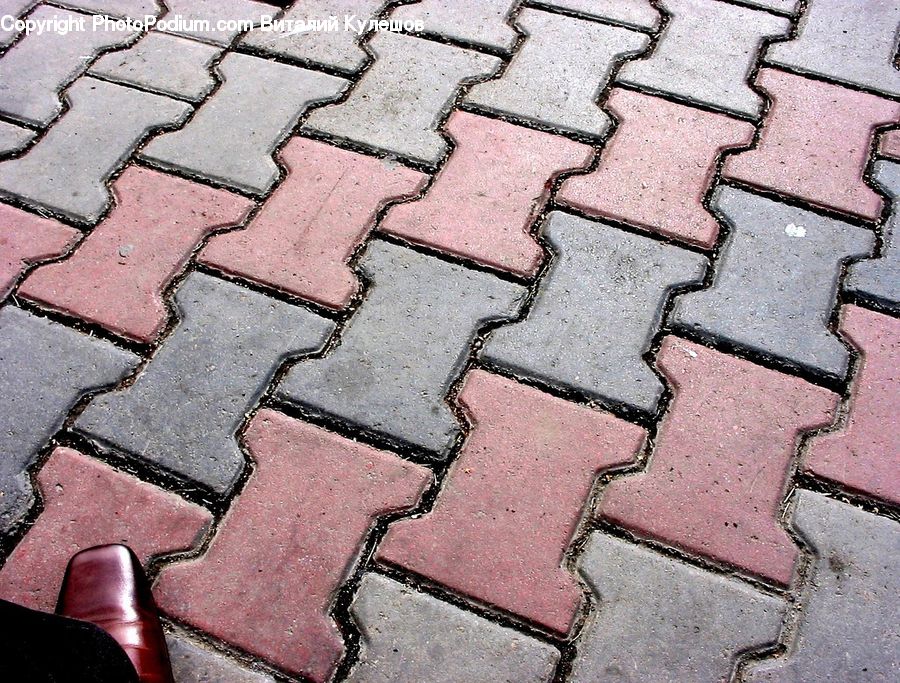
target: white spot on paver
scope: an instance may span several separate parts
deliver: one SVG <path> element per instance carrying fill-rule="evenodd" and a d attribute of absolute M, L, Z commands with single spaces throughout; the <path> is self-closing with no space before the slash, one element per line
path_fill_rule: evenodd
<path fill-rule="evenodd" d="M 801 238 L 806 236 L 806 228 L 802 226 L 797 225 L 793 223 L 789 223 L 784 230 L 785 234 L 791 237 Z"/>
<path fill-rule="evenodd" d="M 679 346 L 677 346 L 678 349 L 685 353 L 688 357 L 693 358 L 697 358 L 698 354 L 694 351 L 691 349 L 685 347 Z"/>
<path fill-rule="evenodd" d="M 848 359 L 847 350 L 823 324 L 834 307 L 843 260 L 868 256 L 874 245 L 874 233 L 866 229 L 732 188 L 719 187 L 714 194 L 710 208 L 732 228 L 722 252 L 715 280 L 710 288 L 679 295 L 670 320 L 691 331 L 725 339 L 746 349 L 775 356 L 793 363 L 838 376 L 846 374 Z M 790 225 L 806 227 L 805 239 L 798 239 L 784 229 Z M 748 311 L 767 311 L 759 318 Z"/>

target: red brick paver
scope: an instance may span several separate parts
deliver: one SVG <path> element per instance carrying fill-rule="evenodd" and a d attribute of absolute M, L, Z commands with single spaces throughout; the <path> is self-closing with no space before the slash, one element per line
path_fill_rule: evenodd
<path fill-rule="evenodd" d="M 13 290 L 17 279 L 28 266 L 63 254 L 82 236 L 79 231 L 52 220 L 37 216 L 5 204 L 0 204 L 0 302 Z"/>
<path fill-rule="evenodd" d="M 415 571 L 458 592 L 509 611 L 561 634 L 569 632 L 583 595 L 573 575 L 562 567 L 563 558 L 578 523 L 597 473 L 633 460 L 645 437 L 643 430 L 608 414 L 582 407 L 498 376 L 475 369 L 467 377 L 458 401 L 472 419 L 473 429 L 450 472 L 432 512 L 417 519 L 397 522 L 390 528 L 378 552 L 378 559 Z"/>
<path fill-rule="evenodd" d="M 415 195 L 425 184 L 426 176 L 392 162 L 380 160 L 307 139 L 295 138 L 281 151 L 280 160 L 287 168 L 289 174 L 246 229 L 214 237 L 201 253 L 200 260 L 216 268 L 333 308 L 343 308 L 359 287 L 358 279 L 348 264 L 350 257 L 372 228 L 377 211 L 389 201 Z"/>
<path fill-rule="evenodd" d="M 614 89 L 604 105 L 619 119 L 619 127 L 602 152 L 598 169 L 585 176 L 576 176 L 564 182 L 557 197 L 560 201 L 595 216 L 619 220 L 707 248 L 714 246 L 718 232 L 718 224 L 702 203 L 714 174 L 716 160 L 723 150 L 748 144 L 753 140 L 754 129 L 752 124 L 629 90 Z"/>
<path fill-rule="evenodd" d="M 900 320 L 852 305 L 847 305 L 842 309 L 841 332 L 860 353 L 860 361 L 851 385 L 851 395 L 846 422 L 832 432 L 821 435 L 811 440 L 802 466 L 805 470 L 819 476 L 839 482 L 854 490 L 900 505 L 900 434 L 897 423 L 900 415 Z"/>
<path fill-rule="evenodd" d="M 895 159 L 900 161 L 900 129 L 893 129 L 882 134 L 878 150 L 881 155 Z"/>
<path fill-rule="evenodd" d="M 52 612 L 69 557 L 80 550 L 100 544 L 121 543 L 129 545 L 144 564 L 153 556 L 191 549 L 199 543 L 211 520 L 211 515 L 204 509 L 71 449 L 61 447 L 55 449 L 36 477 L 45 506 L 34 525 L 14 550 L 0 572 L 0 597 L 36 609 Z"/>
<path fill-rule="evenodd" d="M 900 115 L 900 104 L 876 96 L 772 69 L 761 69 L 755 82 L 772 98 L 772 106 L 764 123 L 757 148 L 728 158 L 723 169 L 723 175 L 768 190 L 779 191 L 819 206 L 873 219 L 880 215 L 884 200 L 862 180 L 867 165 L 872 136 L 876 128 L 895 121 Z"/>
<path fill-rule="evenodd" d="M 218 229 L 240 223 L 251 209 L 252 202 L 230 193 L 152 170 L 132 166 L 125 171 L 113 185 L 116 204 L 108 218 L 94 228 L 72 255 L 63 261 L 41 267 L 29 276 L 20 289 L 22 295 L 70 315 L 98 324 L 115 333 L 142 342 L 154 341 L 168 320 L 169 312 L 163 299 L 163 291 L 189 259 L 193 250 L 205 236 Z"/>
<path fill-rule="evenodd" d="M 423 199 L 393 207 L 380 225 L 380 230 L 497 268 L 525 276 L 534 275 L 545 254 L 530 233 L 531 225 L 547 203 L 551 181 L 562 171 L 586 166 L 592 153 L 590 147 L 550 134 L 463 112 L 454 112 L 444 129 L 457 145 Z"/>
<path fill-rule="evenodd" d="M 415 505 L 431 476 L 425 468 L 269 410 L 261 410 L 251 422 L 245 439 L 257 467 L 227 514 L 205 555 L 197 559 L 167 567 L 161 574 L 156 590 L 157 601 L 166 612 L 237 646 L 262 657 L 281 668 L 322 682 L 328 679 L 343 652 L 343 639 L 329 612 L 337 590 L 353 568 L 369 530 L 378 516 Z"/>
<path fill-rule="evenodd" d="M 637 533 L 734 566 L 777 583 L 788 584 L 799 552 L 778 519 L 797 440 L 802 432 L 830 424 L 838 399 L 837 395 L 806 382 L 674 337 L 665 337 L 656 363 L 674 389 L 674 399 L 661 423 L 647 471 L 612 483 L 600 499 L 601 515 Z"/>

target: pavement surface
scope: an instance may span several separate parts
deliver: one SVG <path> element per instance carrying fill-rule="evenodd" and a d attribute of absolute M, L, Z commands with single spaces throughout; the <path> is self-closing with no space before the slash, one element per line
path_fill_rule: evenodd
<path fill-rule="evenodd" d="M 106 542 L 127 542 L 144 562 L 165 617 L 178 682 L 340 681 L 410 683 L 900 681 L 900 128 L 897 0 L 299 0 L 286 9 L 250 0 L 0 0 L 0 166 L 0 598 L 51 611 L 68 557 L 79 549 Z"/>

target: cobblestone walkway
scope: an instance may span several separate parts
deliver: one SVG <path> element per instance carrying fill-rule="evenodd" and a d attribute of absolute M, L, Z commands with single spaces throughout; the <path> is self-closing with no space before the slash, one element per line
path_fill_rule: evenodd
<path fill-rule="evenodd" d="M 50 611 L 69 555 L 94 544 L 125 541 L 145 563 L 166 621 L 178 682 L 350 681 L 359 683 L 900 681 L 900 150 L 899 3 L 892 0 L 299 0 L 287 9 L 249 0 L 0 0 L 0 216 L 0 598 Z"/>

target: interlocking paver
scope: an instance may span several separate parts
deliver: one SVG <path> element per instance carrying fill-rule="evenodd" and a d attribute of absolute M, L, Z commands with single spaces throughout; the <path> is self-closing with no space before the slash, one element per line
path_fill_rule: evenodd
<path fill-rule="evenodd" d="M 482 351 L 483 359 L 545 383 L 574 389 L 595 398 L 625 404 L 653 413 L 664 387 L 642 358 L 658 328 L 666 300 L 674 287 L 701 282 L 707 261 L 704 257 L 645 237 L 624 232 L 609 225 L 553 211 L 542 230 L 556 255 L 538 290 L 531 312 L 524 320 L 492 332 Z"/>
<path fill-rule="evenodd" d="M 212 231 L 240 223 L 253 206 L 250 200 L 155 171 L 131 166 L 112 185 L 116 203 L 108 217 L 92 230 L 67 259 L 38 268 L 29 275 L 18 290 L 22 296 L 64 313 L 99 325 L 116 334 L 141 342 L 150 342 L 156 339 L 170 318 L 170 312 L 163 298 L 164 291 L 187 262 L 198 243 Z"/>
<path fill-rule="evenodd" d="M 849 358 L 847 350 L 827 327 L 834 306 L 843 261 L 868 255 L 874 243 L 874 235 L 867 230 L 734 188 L 721 187 L 714 196 L 711 206 L 729 227 L 729 233 L 720 253 L 713 283 L 709 289 L 685 294 L 677 298 L 671 319 L 693 332 L 725 340 L 755 352 L 773 356 L 786 363 L 839 377 L 846 373 Z"/>
<path fill-rule="evenodd" d="M 326 74 L 238 53 L 229 53 L 217 68 L 224 80 L 223 84 L 203 105 L 184 128 L 158 137 L 151 141 L 142 152 L 143 157 L 162 166 L 205 178 L 257 195 L 265 194 L 278 179 L 279 170 L 272 157 L 277 146 L 289 135 L 301 116 L 310 105 L 335 98 L 347 84 L 345 80 Z M 266 106 L 260 109 L 259 102 L 266 102 Z"/>
<path fill-rule="evenodd" d="M 723 175 L 766 190 L 781 192 L 818 206 L 877 220 L 884 202 L 863 180 L 875 129 L 900 118 L 900 104 L 865 93 L 771 69 L 761 69 L 755 81 L 771 99 L 772 103 L 762 128 L 760 139 L 755 148 L 729 157 L 723 166 Z"/>
<path fill-rule="evenodd" d="M 900 591 L 900 566 L 897 559 L 900 548 L 900 532 L 896 521 L 871 514 L 811 491 L 799 491 L 792 525 L 810 545 L 815 557 L 807 591 L 802 595 L 799 624 L 786 656 L 754 664 L 745 680 L 754 683 L 772 681 L 891 681 L 900 667 L 900 650 L 896 647 L 900 632 L 896 612 L 896 599 Z"/>
<path fill-rule="evenodd" d="M 252 30 L 242 39 L 241 44 L 269 54 L 327 66 L 344 71 L 353 72 L 361 68 L 369 58 L 367 52 L 357 43 L 362 39 L 354 22 L 349 31 L 344 25 L 344 17 L 352 17 L 354 21 L 368 22 L 386 4 L 386 0 L 306 0 L 301 3 L 294 3 L 279 16 L 279 20 L 290 22 L 328 21 L 330 17 L 337 17 L 341 31 L 301 31 L 286 22 L 281 29 Z"/>
<path fill-rule="evenodd" d="M 177 683 L 275 683 L 275 679 L 268 675 L 251 670 L 234 660 L 216 652 L 209 648 L 184 635 L 168 633 L 166 637 L 174 678 Z"/>
<path fill-rule="evenodd" d="M 877 257 L 852 264 L 848 267 L 848 274 L 843 283 L 844 292 L 850 292 L 872 301 L 896 314 L 900 314 L 900 245 L 898 241 L 900 237 L 900 164 L 886 161 L 878 161 L 873 165 L 872 183 L 887 195 L 891 202 L 890 213 L 883 225 L 881 246 Z"/>
<path fill-rule="evenodd" d="M 570 679 L 573 683 L 589 683 L 606 680 L 658 683 L 680 683 L 684 681 L 728 681 L 740 653 L 773 644 L 777 639 L 785 609 L 784 601 L 764 594 L 737 580 L 692 566 L 649 549 L 596 531 L 590 538 L 579 564 L 580 571 L 598 601 L 576 643 L 577 652 Z"/>
<path fill-rule="evenodd" d="M 0 11 L 4 15 L 16 18 L 22 17 L 25 13 L 33 7 L 38 4 L 39 0 L 4 0 L 0 5 Z M 13 41 L 19 32 L 13 25 L 7 28 L 0 27 L 0 48 L 5 47 Z"/>
<path fill-rule="evenodd" d="M 158 602 L 166 612 L 290 671 L 317 681 L 328 680 L 343 650 L 342 637 L 329 612 L 340 584 L 349 577 L 367 535 L 378 516 L 414 506 L 431 478 L 428 469 L 269 410 L 262 410 L 252 421 L 244 438 L 257 465 L 240 496 L 236 499 L 207 551 L 198 559 L 169 566 L 162 571 L 155 591 Z"/>
<path fill-rule="evenodd" d="M 133 19 L 143 20 L 144 16 L 159 16 L 163 8 L 160 0 L 57 0 L 56 4 L 100 14 L 105 14 L 115 17 L 129 17 Z"/>
<path fill-rule="evenodd" d="M 812 439 L 803 461 L 803 469 L 816 475 L 839 482 L 853 489 L 900 505 L 900 442 L 894 425 L 900 412 L 900 320 L 852 305 L 842 308 L 841 333 L 861 354 L 852 383 L 847 415 L 835 430 Z"/>
<path fill-rule="evenodd" d="M 392 13 L 390 19 L 409 21 L 421 20 L 424 25 L 424 32 L 441 36 L 476 46 L 508 51 L 515 45 L 518 35 L 510 23 L 510 15 L 517 7 L 519 0 L 480 0 L 476 3 L 461 3 L 456 0 L 422 0 L 412 5 L 398 7 Z"/>
<path fill-rule="evenodd" d="M 170 15 L 181 17 L 183 23 L 172 32 L 189 37 L 198 38 L 226 47 L 245 29 L 238 23 L 251 22 L 258 25 L 263 17 L 275 15 L 277 9 L 269 4 L 252 0 L 165 0 Z M 201 25 L 205 21 L 210 22 L 208 27 Z M 222 21 L 226 22 L 225 27 L 218 24 Z"/>
<path fill-rule="evenodd" d="M 68 89 L 66 95 L 70 108 L 36 145 L 23 156 L 0 163 L 0 193 L 16 197 L 32 206 L 58 212 L 78 222 L 93 223 L 101 216 L 111 202 L 111 194 L 105 183 L 128 159 L 141 141 L 153 130 L 161 126 L 182 123 L 191 111 L 190 105 L 160 96 L 88 77 L 82 77 Z"/>
<path fill-rule="evenodd" d="M 584 16 L 609 20 L 640 29 L 656 29 L 661 21 L 659 13 L 649 0 L 539 0 L 536 5 L 572 11 Z"/>
<path fill-rule="evenodd" d="M 138 35 L 134 30 L 92 30 L 89 22 L 86 30 L 63 34 L 52 30 L 27 35 L 0 58 L 0 90 L 3 94 L 0 104 L 0 112 L 27 123 L 42 126 L 49 124 L 63 109 L 60 92 L 86 70 L 93 59 L 103 50 L 122 46 Z M 40 6 L 29 17 L 38 21 L 67 21 L 80 18 L 81 14 L 47 6 Z"/>
<path fill-rule="evenodd" d="M 30 265 L 60 256 L 80 239 L 81 232 L 52 220 L 43 218 L 4 204 L 0 204 L 0 302 L 12 291 L 18 278 Z"/>
<path fill-rule="evenodd" d="M 513 317 L 524 299 L 525 289 L 482 272 L 474 271 L 384 241 L 371 242 L 359 266 L 370 283 L 365 299 L 343 330 L 339 345 L 323 358 L 301 362 L 291 369 L 277 390 L 281 398 L 319 414 L 330 416 L 394 440 L 445 455 L 459 432 L 459 423 L 444 402 L 444 396 L 461 371 L 475 333 L 488 322 Z"/>
<path fill-rule="evenodd" d="M 583 596 L 576 579 L 561 566 L 597 474 L 605 470 L 632 462 L 644 441 L 645 431 L 608 414 L 579 406 L 502 377 L 474 369 L 467 377 L 458 402 L 470 417 L 473 428 L 448 475 L 432 511 L 420 518 L 393 523 L 378 550 L 377 559 L 411 570 L 464 595 L 508 611 L 564 635 L 571 629 Z"/>
<path fill-rule="evenodd" d="M 8 529 L 28 511 L 33 499 L 32 487 L 27 471 L 51 437 L 62 427 L 67 414 L 83 396 L 90 392 L 118 382 L 137 365 L 137 357 L 108 343 L 8 305 L 0 309 L 0 394 L 3 398 L 3 409 L 0 413 L 0 529 Z"/>
<path fill-rule="evenodd" d="M 36 132 L 32 130 L 16 125 L 4 121 L 0 121 L 0 155 L 4 155 L 13 153 L 23 150 L 36 136 Z"/>
<path fill-rule="evenodd" d="M 69 448 L 57 447 L 37 474 L 37 480 L 44 507 L 34 524 L 13 551 L 0 571 L 0 598 L 45 611 L 53 610 L 69 557 L 76 552 L 100 544 L 127 543 L 143 563 L 157 555 L 191 549 L 199 544 L 212 519 L 209 512 L 172 494 Z"/>
<path fill-rule="evenodd" d="M 345 307 L 359 288 L 358 278 L 349 265 L 350 258 L 374 225 L 377 211 L 387 202 L 413 196 L 424 186 L 427 176 L 394 163 L 340 149 L 328 144 L 298 137 L 291 140 L 279 155 L 279 160 L 287 169 L 287 175 L 246 229 L 214 236 L 200 255 L 201 261 L 216 268 L 333 308 Z"/>
<path fill-rule="evenodd" d="M 639 534 L 718 561 L 781 584 L 790 583 L 799 550 L 779 523 L 779 511 L 800 434 L 830 424 L 839 399 L 836 394 L 791 376 L 670 336 L 664 339 L 656 363 L 673 389 L 674 398 L 660 426 L 647 471 L 612 482 L 604 493 L 599 508 L 604 517 Z"/>
<path fill-rule="evenodd" d="M 519 13 L 516 23 L 528 36 L 517 50 L 510 64 L 499 78 L 472 87 L 465 101 L 480 109 L 512 117 L 523 122 L 591 136 L 602 136 L 609 128 L 610 118 L 597 103 L 598 94 L 605 89 L 614 68 L 620 61 L 640 54 L 649 44 L 649 36 L 629 29 L 526 8 Z"/>
<path fill-rule="evenodd" d="M 772 45 L 766 52 L 765 61 L 803 72 L 874 90 L 891 96 L 900 96 L 900 72 L 894 66 L 900 22 L 900 6 L 892 0 L 869 0 L 859 3 L 848 3 L 843 0 L 810 0 L 798 27 L 798 34 L 793 40 Z"/>
<path fill-rule="evenodd" d="M 350 609 L 361 632 L 359 660 L 347 679 L 348 683 L 394 683 L 401 680 L 422 683 L 446 683 L 450 681 L 465 681 L 469 683 L 546 683 L 552 679 L 559 654 L 554 648 L 427 595 L 422 594 L 380 574 L 366 573 Z"/>
<path fill-rule="evenodd" d="M 745 83 L 757 61 L 764 40 L 787 35 L 791 23 L 787 18 L 715 0 L 662 0 L 660 7 L 671 16 L 652 54 L 645 59 L 624 64 L 618 75 L 618 82 L 671 95 L 732 113 L 757 117 L 761 112 L 764 100 Z M 715 33 L 709 33 L 714 25 Z"/>
<path fill-rule="evenodd" d="M 318 109 L 310 114 L 305 125 L 308 129 L 428 164 L 438 164 L 447 149 L 446 141 L 436 130 L 440 121 L 450 108 L 461 86 L 472 81 L 490 76 L 502 64 L 498 58 L 416 37 L 389 32 L 378 32 L 366 45 L 376 59 L 354 87 L 347 101 Z"/>
<path fill-rule="evenodd" d="M 220 47 L 152 30 L 131 48 L 106 54 L 94 63 L 89 72 L 127 85 L 131 85 L 168 95 L 199 102 L 215 87 L 216 82 L 211 72 L 211 63 L 223 52 Z"/>
<path fill-rule="evenodd" d="M 76 429 L 98 442 L 99 448 L 110 448 L 158 465 L 170 471 L 224 494 L 229 490 L 244 468 L 245 460 L 235 440 L 235 432 L 267 386 L 280 363 L 292 356 L 318 350 L 333 330 L 334 324 L 308 311 L 195 271 L 184 280 L 174 296 L 180 322 L 130 387 L 95 398 L 76 421 Z"/>
<path fill-rule="evenodd" d="M 879 154 L 895 160 L 900 160 L 900 128 L 890 130 L 882 134 L 878 150 Z"/>
<path fill-rule="evenodd" d="M 526 276 L 533 276 L 543 260 L 544 252 L 530 232 L 534 221 L 543 211 L 549 198 L 550 184 L 558 173 L 587 165 L 592 154 L 590 147 L 549 134 L 464 112 L 454 112 L 444 129 L 455 142 L 454 150 L 421 200 L 393 206 L 379 225 L 379 230 L 503 270 Z"/>
<path fill-rule="evenodd" d="M 702 204 L 714 176 L 716 160 L 723 150 L 752 143 L 755 128 L 749 123 L 617 87 L 612 91 L 604 106 L 618 118 L 619 126 L 602 151 L 598 168 L 590 174 L 568 178 L 557 193 L 557 200 L 593 215 L 619 220 L 707 248 L 714 246 L 718 233 L 718 223 Z"/>

